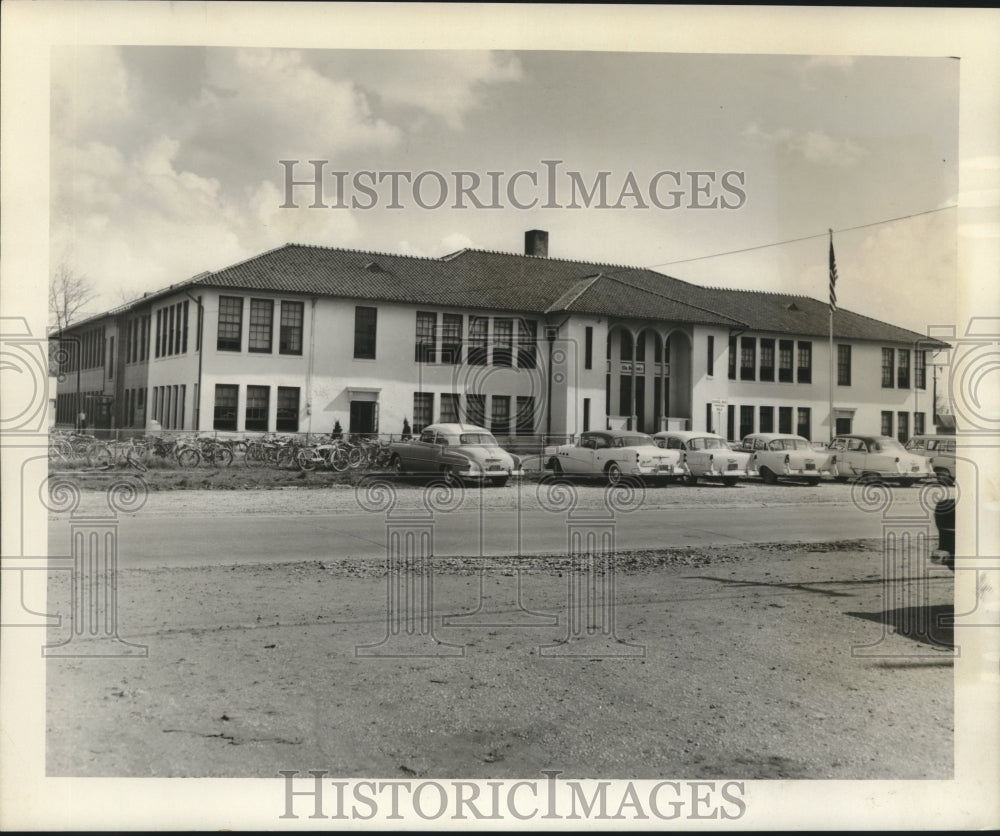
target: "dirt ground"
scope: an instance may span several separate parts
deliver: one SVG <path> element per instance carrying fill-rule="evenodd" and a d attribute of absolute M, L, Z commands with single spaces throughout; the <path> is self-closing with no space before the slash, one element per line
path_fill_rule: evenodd
<path fill-rule="evenodd" d="M 887 586 L 879 542 L 668 550 L 618 555 L 613 593 L 603 585 L 608 573 L 589 574 L 565 557 L 505 559 L 438 559 L 414 575 L 390 575 L 378 560 L 126 570 L 119 573 L 117 627 L 121 639 L 147 647 L 146 658 L 51 658 L 47 663 L 47 771 L 50 776 L 276 777 L 279 770 L 325 769 L 344 777 L 523 778 L 556 768 L 567 778 L 885 779 L 950 778 L 953 771 L 953 695 L 951 630 L 937 619 L 952 614 L 952 574 L 936 566 Z M 51 573 L 48 612 L 70 613 L 70 586 L 63 572 Z M 425 621 L 393 623 L 388 597 L 399 593 Z M 245 502 L 281 506 L 286 492 L 245 493 Z M 569 616 L 580 613 L 599 629 L 574 633 Z M 71 619 L 48 636 L 53 644 L 70 638 Z M 198 502 L 195 493 L 174 493 L 172 503 Z M 92 642 L 74 637 L 68 646 L 86 653 Z"/>

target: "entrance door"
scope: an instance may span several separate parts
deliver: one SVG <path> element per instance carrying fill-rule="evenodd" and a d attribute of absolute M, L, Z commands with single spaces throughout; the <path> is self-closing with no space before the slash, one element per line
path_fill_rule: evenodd
<path fill-rule="evenodd" d="M 377 433 L 377 401 L 351 401 L 350 408 L 349 432 L 351 436 L 360 435 L 373 435 Z"/>

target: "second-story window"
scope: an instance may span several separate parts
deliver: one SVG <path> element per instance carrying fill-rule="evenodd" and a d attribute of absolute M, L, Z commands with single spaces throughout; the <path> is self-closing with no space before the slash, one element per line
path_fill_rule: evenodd
<path fill-rule="evenodd" d="M 775 351 L 775 341 L 772 339 L 761 339 L 760 344 L 760 359 L 759 378 L 761 381 L 774 382 Z"/>
<path fill-rule="evenodd" d="M 488 349 L 487 343 L 488 335 L 488 318 L 479 316 L 469 316 L 469 338 L 468 361 L 469 365 L 486 365 Z"/>
<path fill-rule="evenodd" d="M 436 359 L 435 343 L 436 337 L 437 317 L 436 313 L 417 311 L 416 318 L 415 361 L 419 363 L 434 363 Z"/>
<path fill-rule="evenodd" d="M 898 357 L 897 368 L 897 386 L 901 389 L 910 389 L 910 350 L 900 349 L 897 353 Z"/>
<path fill-rule="evenodd" d="M 511 366 L 513 349 L 513 320 L 509 318 L 495 318 L 493 323 L 494 333 L 493 364 L 497 366 Z"/>
<path fill-rule="evenodd" d="M 518 358 L 517 363 L 519 368 L 528 369 L 536 369 L 537 355 L 537 322 L 533 320 L 520 320 L 518 334 Z"/>
<path fill-rule="evenodd" d="M 916 350 L 914 356 L 915 363 L 914 372 L 914 384 L 917 389 L 926 389 L 926 351 L 922 350 Z"/>
<path fill-rule="evenodd" d="M 274 305 L 273 300 L 260 299 L 250 299 L 250 313 L 248 351 L 255 353 L 270 353 L 272 348 L 273 309 Z"/>
<path fill-rule="evenodd" d="M 837 384 L 843 386 L 851 386 L 851 346 L 842 344 L 837 346 Z"/>
<path fill-rule="evenodd" d="M 281 301 L 281 318 L 279 338 L 279 354 L 302 355 L 303 315 L 304 307 L 302 302 L 290 301 Z"/>
<path fill-rule="evenodd" d="M 461 314 L 454 314 L 444 313 L 442 317 L 442 338 L 441 363 L 458 364 L 462 362 L 462 334 L 463 318 Z"/>
<path fill-rule="evenodd" d="M 802 383 L 811 383 L 812 355 L 812 342 L 799 341 L 798 346 L 798 357 L 797 382 Z"/>
<path fill-rule="evenodd" d="M 741 337 L 740 354 L 740 380 L 755 380 L 756 355 L 756 340 L 752 337 Z"/>
<path fill-rule="evenodd" d="M 794 344 L 793 340 L 779 340 L 779 361 L 778 376 L 779 382 L 794 382 L 793 370 Z"/>
<path fill-rule="evenodd" d="M 881 378 L 881 384 L 882 388 L 894 388 L 894 348 L 882 348 Z M 885 435 L 891 434 L 889 433 L 882 433 Z"/>
<path fill-rule="evenodd" d="M 233 297 L 221 296 L 219 300 L 219 316 L 217 340 L 217 350 L 224 351 L 241 351 L 243 298 L 239 297 Z"/>
<path fill-rule="evenodd" d="M 372 307 L 355 306 L 354 359 L 375 359 L 376 353 L 377 309 Z"/>

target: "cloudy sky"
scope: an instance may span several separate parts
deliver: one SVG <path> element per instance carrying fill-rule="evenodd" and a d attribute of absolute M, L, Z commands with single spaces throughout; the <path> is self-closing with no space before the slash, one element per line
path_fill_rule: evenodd
<path fill-rule="evenodd" d="M 923 332 L 931 323 L 952 322 L 956 268 L 956 211 L 958 187 L 958 60 L 947 58 L 835 57 L 589 52 L 336 51 L 251 48 L 56 46 L 52 52 L 51 129 L 51 258 L 90 278 L 101 295 L 90 312 L 289 242 L 436 256 L 466 247 L 520 252 L 525 229 L 540 228 L 550 232 L 550 256 L 644 266 L 701 284 L 793 292 L 826 298 L 828 227 L 835 230 L 840 305 Z M 325 160 L 323 201 L 337 203 L 335 170 L 344 174 L 346 208 L 311 208 L 314 191 L 300 186 L 292 192 L 299 209 L 285 208 L 285 170 L 279 160 L 297 160 L 296 180 L 313 176 L 308 160 Z M 403 177 L 395 205 L 385 178 L 374 199 L 353 185 L 360 172 L 440 172 L 449 193 L 439 209 L 440 180 L 425 174 L 418 195 Z M 482 181 L 475 193 L 483 207 L 457 197 L 454 171 Z M 572 196 L 573 171 L 586 190 L 605 179 L 606 203 Z M 506 188 L 519 170 L 514 194 Z"/>

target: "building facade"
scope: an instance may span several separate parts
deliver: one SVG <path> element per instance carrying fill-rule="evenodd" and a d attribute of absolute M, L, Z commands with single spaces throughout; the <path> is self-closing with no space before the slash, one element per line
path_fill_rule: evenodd
<path fill-rule="evenodd" d="M 69 425 L 83 411 L 91 427 L 233 432 L 329 433 L 338 423 L 346 433 L 400 434 L 405 420 L 414 432 L 434 421 L 461 420 L 491 428 L 497 436 L 565 436 L 609 425 L 651 432 L 666 428 L 711 429 L 733 440 L 755 431 L 793 432 L 824 440 L 832 431 L 881 433 L 904 438 L 931 427 L 933 407 L 927 385 L 927 355 L 944 344 L 910 331 L 841 309 L 834 316 L 833 363 L 829 351 L 827 305 L 810 297 L 700 287 L 645 269 L 548 258 L 545 232 L 528 232 L 524 255 L 467 250 L 434 259 L 296 245 L 282 247 L 214 273 L 206 273 L 72 326 L 59 335 L 61 364 L 56 404 L 56 424 Z M 830 411 L 830 369 L 834 377 L 832 417 Z"/>

